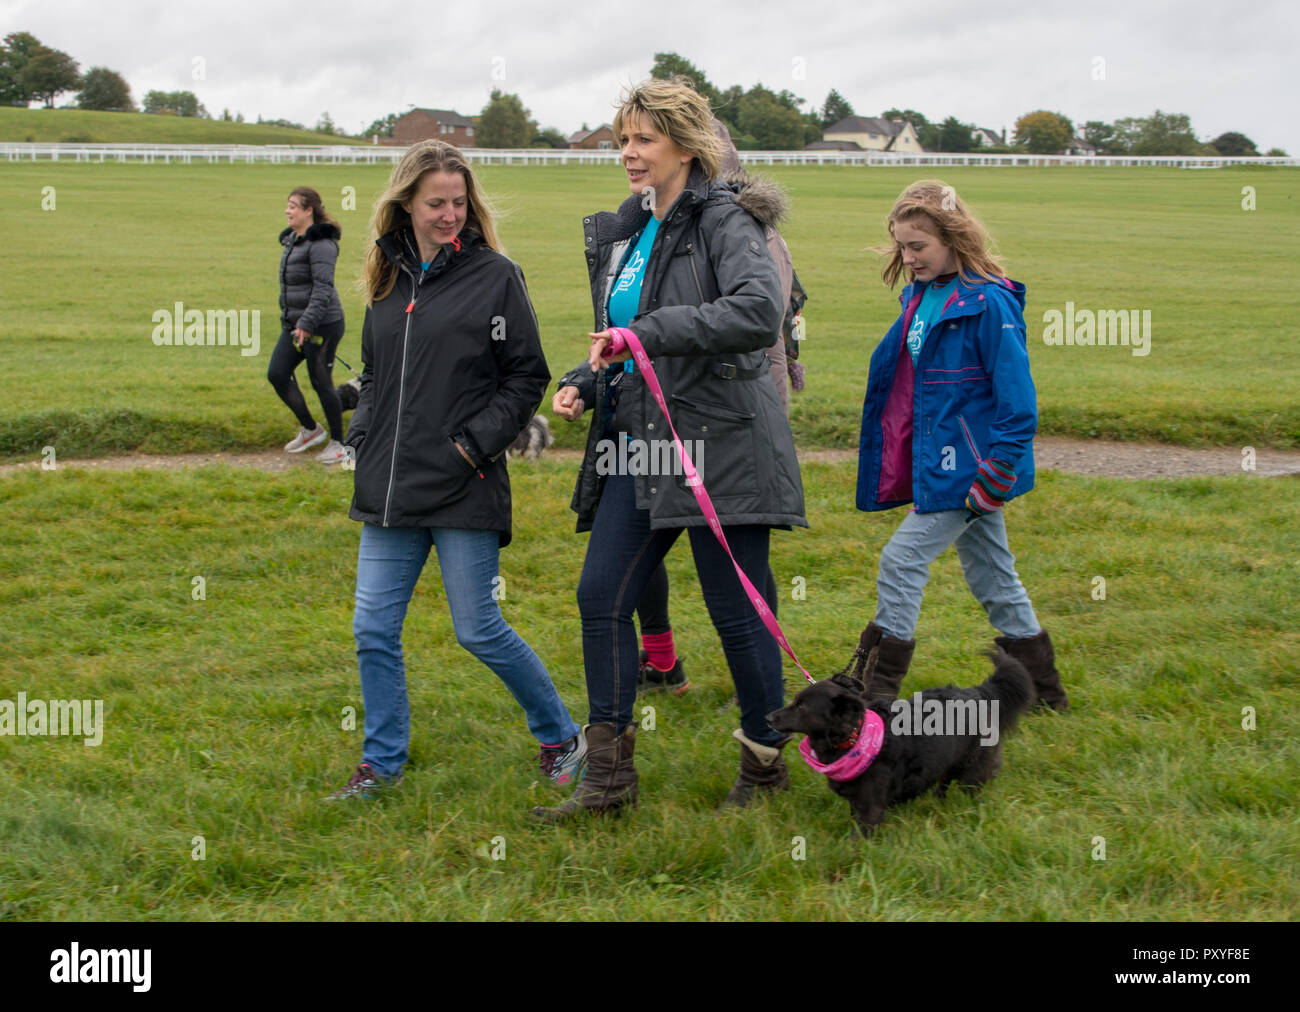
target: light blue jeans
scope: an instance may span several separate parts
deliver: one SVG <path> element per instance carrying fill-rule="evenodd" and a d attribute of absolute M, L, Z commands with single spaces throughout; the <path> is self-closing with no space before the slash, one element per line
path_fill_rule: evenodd
<path fill-rule="evenodd" d="M 495 672 L 524 710 L 531 733 L 543 744 L 558 744 L 577 734 L 579 729 L 559 697 L 544 665 L 534 652 L 505 621 L 493 593 L 498 573 L 499 541 L 496 531 L 417 527 L 405 528 L 364 524 L 358 558 L 354 627 L 365 713 L 363 759 L 382 777 L 395 777 L 407 761 L 410 718 L 401 635 L 408 604 L 431 547 L 435 546 L 458 643 Z"/>
<path fill-rule="evenodd" d="M 910 511 L 881 553 L 878 575 L 878 599 L 875 622 L 886 635 L 907 641 L 913 638 L 931 563 L 954 542 L 969 589 L 984 608 L 992 625 L 1005 636 L 1018 639 L 1036 636 L 1040 630 L 1030 600 L 1014 568 L 1014 558 L 1008 548 L 1004 518 L 1001 510 L 966 523 L 966 509 L 921 513 Z"/>

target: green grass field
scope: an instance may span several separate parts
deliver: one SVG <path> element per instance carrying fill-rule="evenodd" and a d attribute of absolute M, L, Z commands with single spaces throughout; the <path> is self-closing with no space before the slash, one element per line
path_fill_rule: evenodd
<path fill-rule="evenodd" d="M 737 768 L 729 679 L 684 546 L 670 554 L 674 626 L 695 687 L 681 699 L 650 698 L 656 728 L 638 733 L 642 804 L 632 816 L 553 829 L 530 825 L 527 808 L 561 796 L 540 783 L 519 709 L 492 675 L 456 645 L 432 559 L 405 624 L 413 757 L 396 795 L 343 809 L 319 802 L 360 760 L 361 732 L 342 729 L 344 707 L 361 708 L 349 619 L 358 527 L 346 519 L 348 475 L 306 467 L 281 476 L 219 467 L 186 472 L 29 471 L 0 480 L 0 591 L 7 622 L 0 648 L 0 697 L 104 699 L 104 740 L 0 737 L 0 919 L 149 919 L 1027 919 L 1238 920 L 1294 918 L 1300 899 L 1293 863 L 1300 837 L 1293 792 L 1300 773 L 1294 483 L 1244 477 L 1144 483 L 1045 476 L 1038 490 L 1008 508 L 1019 570 L 1054 640 L 1074 712 L 1029 717 L 1004 742 L 1005 769 L 980 795 L 929 796 L 892 811 L 870 843 L 858 839 L 847 806 L 792 754 L 792 791 L 748 811 L 716 813 Z M 851 466 L 804 465 L 812 530 L 775 535 L 773 565 L 779 586 L 806 577 L 806 600 L 785 599 L 780 617 L 800 658 L 820 677 L 843 665 L 872 606 L 875 557 L 899 518 L 853 510 Z M 504 613 L 539 652 L 576 717 L 586 717 L 574 590 L 584 541 L 571 532 L 571 464 L 546 460 L 514 468 L 516 541 L 503 555 Z M 934 567 L 909 686 L 982 681 L 990 632 L 950 553 Z M 1106 600 L 1091 597 L 1096 575 L 1107 578 Z M 205 600 L 193 600 L 193 577 L 205 577 Z M 1256 728 L 1243 730 L 1243 707 L 1254 708 Z M 787 664 L 789 691 L 803 681 Z"/>
<path fill-rule="evenodd" d="M 111 113 L 74 109 L 28 109 L 0 107 L 0 142 L 78 143 L 310 145 L 357 143 L 349 138 L 269 125 L 140 113 Z"/>
<path fill-rule="evenodd" d="M 9 240 L 0 251 L 0 273 L 5 279 L 5 340 L 0 346 L 0 456 L 32 457 L 51 444 L 64 458 L 137 449 L 157 452 L 275 447 L 291 436 L 294 422 L 264 379 L 269 355 L 278 334 L 277 241 L 286 193 L 297 184 L 318 187 L 345 230 L 338 276 L 350 327 L 339 354 L 358 368 L 362 299 L 352 287 L 366 245 L 368 209 L 387 179 L 387 167 L 92 165 L 13 163 L 0 167 L 0 221 Z M 1300 446 L 1300 372 L 1296 349 L 1300 311 L 1300 173 L 1294 170 L 963 169 L 944 175 L 986 220 L 1006 257 L 1009 275 L 1028 284 L 1027 322 L 1043 432 L 1202 445 Z M 808 291 L 807 391 L 796 399 L 792 423 L 800 446 L 855 446 L 868 356 L 897 312 L 896 296 L 882 287 L 875 253 L 891 201 L 916 171 L 837 168 L 775 168 L 770 172 L 790 190 L 794 212 L 786 234 Z M 528 277 L 553 375 L 582 359 L 592 316 L 578 228 L 583 213 L 615 205 L 627 192 L 615 167 L 484 167 L 482 180 L 505 214 L 501 234 Z M 152 315 L 179 302 L 187 308 L 261 310 L 260 355 L 244 357 L 232 348 L 154 347 Z M 1049 347 L 1043 343 L 1044 313 L 1071 302 L 1079 309 L 1151 310 L 1151 351 L 1143 357 L 1126 347 Z M 1257 211 L 1242 210 L 1242 186 L 1255 187 Z M 577 427 L 558 426 L 562 445 L 578 445 Z M 355 190 L 355 210 L 340 210 L 345 186 Z M 55 210 L 42 210 L 44 187 L 53 187 Z"/>
<path fill-rule="evenodd" d="M 1300 778 L 1299 537 L 1295 480 L 1246 476 L 1140 482 L 1040 474 L 1035 491 L 1007 507 L 1016 566 L 1054 643 L 1073 712 L 1032 716 L 1004 741 L 1004 772 L 979 795 L 928 796 L 892 811 L 871 842 L 857 837 L 847 806 L 790 752 L 792 791 L 744 812 L 716 813 L 738 764 L 729 676 L 684 546 L 669 555 L 675 635 L 695 687 L 681 699 L 650 698 L 655 726 L 639 734 L 642 807 L 625 819 L 548 829 L 529 824 L 528 808 L 563 796 L 539 783 L 522 714 L 495 678 L 457 645 L 432 560 L 406 621 L 413 755 L 401 791 L 374 804 L 339 808 L 319 803 L 359 762 L 361 703 L 350 623 L 359 526 L 347 519 L 351 475 L 308 463 L 280 475 L 221 466 L 185 471 L 20 470 L 0 477 L 1 699 L 103 699 L 103 741 L 0 735 L 0 920 L 592 919 L 1289 920 L 1300 906 L 1295 785 Z M 34 459 L 51 444 L 59 461 L 102 452 L 278 448 L 295 425 L 264 379 L 277 328 L 277 237 L 289 188 L 316 185 L 345 228 L 339 279 L 350 326 L 340 354 L 357 366 L 362 300 L 349 286 L 365 247 L 366 213 L 387 169 L 0 163 L 1 279 L 0 459 Z M 943 173 L 985 218 L 1030 299 L 1027 317 L 1043 432 L 1179 443 L 1292 447 L 1300 444 L 1300 382 L 1295 363 L 1299 203 L 1295 170 L 999 170 Z M 787 236 L 809 292 L 808 389 L 795 399 L 793 422 L 800 448 L 854 446 L 868 355 L 897 310 L 872 253 L 890 202 L 914 172 L 774 168 L 795 203 Z M 841 667 L 874 610 L 877 556 L 902 516 L 854 510 L 854 464 L 803 464 L 809 529 L 773 535 L 773 569 L 782 588 L 806 580 L 806 599 L 785 598 L 780 619 L 797 653 L 819 678 Z M 582 213 L 615 205 L 624 193 L 616 169 L 486 168 L 481 175 L 504 214 L 501 233 L 528 276 L 553 374 L 582 358 L 591 321 L 579 227 Z M 585 545 L 567 508 L 576 466 L 554 458 L 512 464 L 516 540 L 502 556 L 506 616 L 542 656 L 576 719 L 587 718 L 575 589 Z M 991 631 L 950 552 L 933 567 L 907 689 L 983 680 Z M 152 314 L 179 301 L 189 308 L 262 310 L 259 356 L 228 347 L 155 347 Z M 1152 351 L 1044 345 L 1044 311 L 1075 307 L 1152 311 Z M 555 425 L 562 445 L 576 446 L 586 426 Z M 1258 211 L 1241 210 L 1241 187 L 1256 187 Z M 355 187 L 356 211 L 339 209 L 344 187 Z M 803 683 L 787 663 L 789 693 Z"/>

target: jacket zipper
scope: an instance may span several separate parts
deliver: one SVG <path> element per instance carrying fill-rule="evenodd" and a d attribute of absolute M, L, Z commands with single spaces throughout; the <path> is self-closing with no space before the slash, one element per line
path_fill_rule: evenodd
<path fill-rule="evenodd" d="M 686 248 L 697 290 L 697 294 L 702 305 L 704 301 L 702 290 L 694 258 L 694 253 L 693 244 L 688 242 Z"/>
<path fill-rule="evenodd" d="M 958 419 L 969 446 L 977 462 L 981 464 L 984 462 L 978 451 L 964 419 L 963 415 L 958 415 Z"/>
<path fill-rule="evenodd" d="M 395 463 L 400 434 L 400 423 L 404 394 L 405 371 L 410 325 L 419 284 L 413 277 L 413 292 L 405 313 L 406 319 L 403 341 L 403 349 L 399 379 L 399 394 L 392 453 L 390 461 L 390 476 L 387 492 L 382 526 L 388 527 L 392 495 L 395 478 Z"/>

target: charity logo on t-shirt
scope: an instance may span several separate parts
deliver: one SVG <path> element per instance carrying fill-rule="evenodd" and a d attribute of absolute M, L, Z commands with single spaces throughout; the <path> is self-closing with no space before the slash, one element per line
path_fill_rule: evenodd
<path fill-rule="evenodd" d="M 925 327 L 925 321 L 919 312 L 915 314 L 907 338 L 907 345 L 910 356 L 914 363 L 917 361 L 924 337 Z"/>
<path fill-rule="evenodd" d="M 620 273 L 618 281 L 611 294 L 616 294 L 623 291 L 627 291 L 631 289 L 642 269 L 645 261 L 639 250 L 634 250 L 632 255 Z"/>

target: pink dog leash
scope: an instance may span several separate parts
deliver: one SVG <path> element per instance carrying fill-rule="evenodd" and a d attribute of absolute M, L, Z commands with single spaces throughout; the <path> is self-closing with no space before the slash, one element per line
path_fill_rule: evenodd
<path fill-rule="evenodd" d="M 723 532 L 719 517 L 704 486 L 671 421 L 665 399 L 650 360 L 637 336 L 627 328 L 611 327 L 612 339 L 603 352 L 602 357 L 611 357 L 629 349 L 672 432 L 673 442 L 681 459 L 687 485 L 691 488 L 711 530 L 730 558 L 742 585 L 761 620 L 787 655 L 792 659 L 810 684 L 816 681 L 801 664 L 790 646 L 770 608 L 736 561 Z"/>

